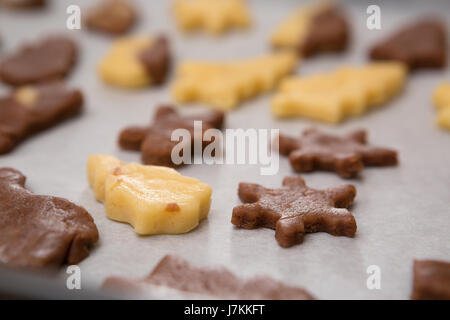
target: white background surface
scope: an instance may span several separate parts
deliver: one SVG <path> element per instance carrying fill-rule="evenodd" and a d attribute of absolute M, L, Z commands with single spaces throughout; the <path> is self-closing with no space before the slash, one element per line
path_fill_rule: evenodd
<path fill-rule="evenodd" d="M 82 116 L 27 140 L 11 153 L 0 157 L 0 166 L 12 166 L 27 175 L 27 187 L 36 193 L 61 196 L 85 207 L 94 218 L 100 233 L 100 241 L 89 257 L 80 264 L 84 287 L 98 288 L 106 277 L 113 275 L 140 278 L 146 276 L 165 254 L 177 254 L 197 265 L 223 265 L 242 277 L 265 274 L 289 284 L 304 287 L 319 299 L 408 299 L 411 291 L 413 258 L 428 258 L 450 260 L 450 133 L 438 129 L 434 123 L 435 113 L 430 100 L 432 90 L 440 81 L 450 80 L 450 71 L 423 71 L 412 74 L 403 94 L 385 107 L 335 126 L 314 123 L 303 119 L 280 121 L 273 118 L 269 111 L 271 92 L 245 103 L 228 114 L 226 128 L 280 128 L 282 132 L 294 135 L 313 124 L 333 132 L 344 132 L 356 128 L 368 129 L 370 143 L 397 148 L 401 164 L 397 167 L 363 170 L 360 180 L 342 180 L 336 174 L 320 172 L 302 175 L 310 187 L 323 188 L 349 182 L 356 185 L 358 194 L 351 210 L 357 221 L 358 230 L 355 238 L 334 237 L 325 233 L 307 234 L 303 244 L 287 249 L 281 248 L 274 238 L 274 231 L 269 229 L 247 230 L 234 228 L 230 221 L 232 208 L 240 203 L 237 194 L 237 184 L 242 181 L 259 183 L 269 187 L 279 187 L 283 177 L 293 173 L 286 158 L 281 158 L 279 175 L 275 176 L 260 176 L 258 166 L 216 166 L 194 165 L 181 168 L 180 173 L 201 179 L 213 187 L 212 207 L 208 219 L 192 232 L 182 235 L 137 236 L 130 226 L 106 219 L 103 204 L 96 202 L 86 179 L 85 167 L 88 156 L 94 153 L 112 154 L 125 161 L 140 161 L 139 153 L 121 151 L 115 143 L 120 129 L 131 124 L 147 124 L 158 104 L 172 101 L 168 86 L 126 91 L 104 85 L 96 75 L 96 65 L 111 43 L 112 38 L 84 30 L 70 31 L 65 30 L 66 8 L 69 4 L 79 4 L 83 7 L 91 1 L 54 1 L 48 9 L 31 12 L 12 12 L 0 8 L 1 54 L 28 40 L 53 32 L 67 32 L 78 41 L 80 48 L 79 62 L 68 80 L 71 85 L 81 88 L 85 96 L 85 111 Z M 176 62 L 189 58 L 204 59 L 244 58 L 268 52 L 268 33 L 301 1 L 250 1 L 254 25 L 246 32 L 233 32 L 217 39 L 204 34 L 183 35 L 177 29 L 170 11 L 170 1 L 137 1 L 141 18 L 133 33 L 138 34 L 165 32 L 170 38 Z M 343 55 L 325 55 L 303 61 L 295 72 L 300 75 L 330 70 L 342 64 L 360 64 L 365 62 L 368 47 L 404 22 L 409 21 L 421 13 L 436 12 L 445 20 L 449 19 L 450 4 L 443 1 L 388 1 L 381 2 L 382 31 L 368 31 L 365 26 L 367 3 L 348 1 L 343 3 L 352 23 L 353 38 L 352 47 Z M 381 290 L 368 290 L 366 286 L 366 268 L 373 264 L 380 266 L 382 273 Z M 201 107 L 179 108 L 184 112 L 207 110 Z M 0 92 L 7 92 L 6 86 L 0 86 Z"/>

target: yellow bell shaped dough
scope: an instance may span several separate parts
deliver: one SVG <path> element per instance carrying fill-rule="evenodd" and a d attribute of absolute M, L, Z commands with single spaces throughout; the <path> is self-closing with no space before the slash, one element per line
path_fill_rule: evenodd
<path fill-rule="evenodd" d="M 102 79 L 107 83 L 116 86 L 127 88 L 136 88 L 148 86 L 152 82 L 151 78 L 146 70 L 144 65 L 139 61 L 138 56 L 139 52 L 152 45 L 152 39 L 147 36 L 141 36 L 139 37 L 129 37 L 116 40 L 113 44 L 111 49 L 99 64 L 98 71 Z"/>
<path fill-rule="evenodd" d="M 255 58 L 238 61 L 220 62 L 185 62 L 180 64 L 177 70 L 177 77 L 172 87 L 172 93 L 175 100 L 181 103 L 197 101 L 205 103 L 215 109 L 226 111 L 234 108 L 242 101 L 250 98 L 260 93 L 272 90 L 281 78 L 290 73 L 296 65 L 297 57 L 294 52 L 281 51 L 276 53 Z"/>
<path fill-rule="evenodd" d="M 175 0 L 173 8 L 174 14 L 178 24 L 182 29 L 186 30 L 203 29 L 212 34 L 220 34 L 231 28 L 244 28 L 250 26 L 250 16 L 244 0 Z"/>
<path fill-rule="evenodd" d="M 133 163 L 126 164 L 114 157 L 107 155 L 91 155 L 88 160 L 87 169 L 88 179 L 97 200 L 105 204 L 107 216 L 111 219 L 131 224 L 134 228 L 135 232 L 142 235 L 161 234 L 176 234 L 185 233 L 197 227 L 200 221 L 207 217 L 210 206 L 212 190 L 210 186 L 194 178 L 183 176 L 173 169 L 165 167 L 144 165 Z"/>
<path fill-rule="evenodd" d="M 342 121 L 345 117 L 360 115 L 367 111 L 370 107 L 378 106 L 386 102 L 401 91 L 404 86 L 407 73 L 406 65 L 396 62 L 380 62 L 361 67 L 342 67 L 333 72 L 314 75 L 307 77 L 290 77 L 281 82 L 279 92 L 273 97 L 271 109 L 274 115 L 280 117 L 304 117 L 326 122 L 335 123 Z"/>
<path fill-rule="evenodd" d="M 305 40 L 309 33 L 311 24 L 315 16 L 328 9 L 333 6 L 333 1 L 316 1 L 307 4 L 294 11 L 290 16 L 280 23 L 271 35 L 271 44 L 275 47 L 296 48 L 300 47 L 303 41 Z"/>
<path fill-rule="evenodd" d="M 445 129 L 450 130 L 450 83 L 444 83 L 439 86 L 436 89 L 433 96 L 434 103 L 438 111 L 437 120 L 437 124 L 441 127 Z"/>

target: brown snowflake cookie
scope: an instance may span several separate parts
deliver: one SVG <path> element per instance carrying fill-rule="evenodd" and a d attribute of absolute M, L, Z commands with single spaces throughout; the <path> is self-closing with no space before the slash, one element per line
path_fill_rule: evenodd
<path fill-rule="evenodd" d="M 80 113 L 82 108 L 83 98 L 80 91 L 66 88 L 62 83 L 57 82 L 30 86 L 21 87 L 15 90 L 8 96 L 4 97 L 0 97 L 0 154 L 8 153 L 23 140 L 31 135 L 44 130 Z"/>
<path fill-rule="evenodd" d="M 0 264 L 17 267 L 32 267 L 55 266 L 67 263 L 76 264 L 88 256 L 90 246 L 98 241 L 98 232 L 93 220 L 86 210 L 65 199 L 49 196 L 35 195 L 24 188 L 26 178 L 19 171 L 9 168 L 0 168 Z"/>
<path fill-rule="evenodd" d="M 412 299 L 419 300 L 450 300 L 450 263 L 441 261 L 429 260 L 415 260 L 413 269 L 414 277 Z"/>
<path fill-rule="evenodd" d="M 447 54 L 446 33 L 444 24 L 437 20 L 426 19 L 405 27 L 388 38 L 373 47 L 370 51 L 370 58 L 374 60 L 396 60 L 407 64 L 411 69 L 424 68 L 441 68 L 445 67 Z"/>
<path fill-rule="evenodd" d="M 1 60 L 0 67 L 0 77 L 3 82 L 16 86 L 53 80 L 61 79 L 69 73 L 75 62 L 77 54 L 76 44 L 68 38 L 60 36 L 52 36 L 32 45 L 28 45 L 24 46 L 14 53 Z"/>
<path fill-rule="evenodd" d="M 239 278 L 226 269 L 217 267 L 195 267 L 191 265 L 186 261 L 176 256 L 166 255 L 158 264 L 147 278 L 140 280 L 134 280 L 117 277 L 113 277 L 107 278 L 103 284 L 104 289 L 125 293 L 154 298 L 160 294 L 164 294 L 163 289 L 169 289 L 170 297 L 177 293 L 182 297 L 195 298 L 241 299 L 258 300 L 260 299 L 305 300 L 315 299 L 308 292 L 300 288 L 286 285 L 270 278 L 259 276 L 248 280 Z"/>
<path fill-rule="evenodd" d="M 366 132 L 363 130 L 357 130 L 345 136 L 339 136 L 324 133 L 315 128 L 311 128 L 304 131 L 300 138 L 295 138 L 283 135 L 279 135 L 279 153 L 289 156 L 290 163 L 295 170 L 299 172 L 309 172 L 317 170 L 331 171 L 335 172 L 344 178 L 350 178 L 354 177 L 362 170 L 364 166 L 392 166 L 398 163 L 397 156 L 397 152 L 391 149 L 382 148 L 370 146 L 366 144 Z"/>
<path fill-rule="evenodd" d="M 134 24 L 136 20 L 136 12 L 133 6 L 129 2 L 121 0 L 105 0 L 97 4 L 88 11 L 85 23 L 88 28 L 112 34 L 122 34 L 127 32 Z"/>
<path fill-rule="evenodd" d="M 303 179 L 299 176 L 284 177 L 282 189 L 269 189 L 257 184 L 245 183 L 240 183 L 238 193 L 241 200 L 244 204 L 233 208 L 231 223 L 239 227 L 247 229 L 253 229 L 262 227 L 275 229 L 275 237 L 281 247 L 288 247 L 302 243 L 305 233 L 320 232 L 326 232 L 335 236 L 341 236 L 354 237 L 357 228 L 354 216 L 346 209 L 352 204 L 356 194 L 356 187 L 348 184 L 322 190 L 317 190 L 307 187 Z"/>
<path fill-rule="evenodd" d="M 41 7 L 45 5 L 46 4 L 46 0 L 0 0 L 0 5 L 4 5 L 13 8 L 24 8 Z"/>
<path fill-rule="evenodd" d="M 173 163 L 171 156 L 173 147 L 179 143 L 178 141 L 171 141 L 172 132 L 177 129 L 185 129 L 190 132 L 191 140 L 191 149 L 193 150 L 196 137 L 194 134 L 194 121 L 202 121 L 202 136 L 205 131 L 211 128 L 221 129 L 224 119 L 224 113 L 216 111 L 201 115 L 191 116 L 180 116 L 172 106 L 160 106 L 156 112 L 152 124 L 144 127 L 140 126 L 134 126 L 126 128 L 121 131 L 119 138 L 119 144 L 121 148 L 128 150 L 141 151 L 142 162 L 145 164 L 158 165 L 172 167 L 176 167 L 182 165 Z M 211 142 L 203 141 L 203 149 Z"/>

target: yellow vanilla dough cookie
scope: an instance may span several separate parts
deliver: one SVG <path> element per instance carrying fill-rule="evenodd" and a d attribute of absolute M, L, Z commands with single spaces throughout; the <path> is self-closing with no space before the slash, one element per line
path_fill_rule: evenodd
<path fill-rule="evenodd" d="M 177 77 L 175 82 L 172 87 L 172 93 L 176 101 L 181 103 L 197 101 L 209 104 L 212 108 L 226 111 L 234 108 L 243 100 L 250 98 L 260 93 L 272 90 L 281 78 L 290 73 L 294 68 L 296 64 L 297 58 L 294 53 L 286 51 L 281 51 L 276 53 L 260 57 L 240 61 L 220 62 L 185 62 L 180 64 L 177 70 Z"/>
<path fill-rule="evenodd" d="M 406 66 L 398 62 L 380 62 L 361 67 L 342 67 L 333 72 L 314 75 L 307 77 L 290 77 L 281 82 L 279 92 L 273 97 L 271 109 L 274 115 L 280 117 L 305 117 L 324 122 L 337 123 L 341 121 L 346 117 L 360 115 L 366 112 L 369 108 L 383 104 L 400 92 L 404 86 L 407 74 Z"/>
<path fill-rule="evenodd" d="M 107 216 L 111 219 L 131 224 L 134 228 L 135 232 L 142 235 L 159 234 L 176 234 L 185 233 L 195 228 L 199 222 L 207 217 L 210 206 L 212 190 L 210 186 L 194 178 L 183 176 L 173 169 L 164 167 L 143 165 L 132 163 L 126 164 L 114 157 L 106 155 L 91 155 L 88 160 L 87 169 L 88 179 L 97 200 L 105 204 Z"/>
<path fill-rule="evenodd" d="M 450 130 L 450 83 L 444 83 L 439 86 L 436 89 L 433 96 L 434 103 L 438 111 L 437 120 L 437 124 L 441 127 L 445 129 Z"/>
<path fill-rule="evenodd" d="M 102 60 L 98 66 L 98 70 L 101 77 L 106 83 L 116 86 L 127 88 L 137 88 L 147 86 L 151 84 L 160 84 L 164 82 L 170 65 L 170 51 L 168 41 L 164 36 L 158 36 L 154 38 L 147 36 L 134 36 L 120 39 L 114 42 L 111 49 Z"/>
<path fill-rule="evenodd" d="M 141 37 L 133 37 L 120 39 L 114 42 L 110 50 L 100 63 L 98 69 L 101 77 L 106 83 L 117 86 L 128 88 L 135 88 L 147 86 L 151 83 L 151 80 L 144 65 L 139 61 L 138 56 L 139 52 L 151 46 L 152 42 L 151 38 L 146 36 Z"/>
<path fill-rule="evenodd" d="M 290 16 L 280 23 L 271 35 L 271 42 L 272 46 L 277 47 L 297 48 L 301 46 L 303 41 L 308 37 L 313 20 L 315 16 L 324 11 L 333 7 L 334 5 L 332 1 L 317 1 L 306 4 L 294 11 Z"/>
<path fill-rule="evenodd" d="M 244 0 L 176 0 L 174 3 L 173 9 L 178 25 L 185 30 L 203 29 L 212 34 L 219 34 L 224 32 L 230 28 L 244 28 L 249 26 L 251 19 Z"/>

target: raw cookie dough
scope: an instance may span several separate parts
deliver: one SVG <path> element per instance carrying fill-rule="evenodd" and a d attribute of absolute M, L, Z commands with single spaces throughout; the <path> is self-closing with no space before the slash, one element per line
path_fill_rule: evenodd
<path fill-rule="evenodd" d="M 434 93 L 433 97 L 434 103 L 438 111 L 437 120 L 437 124 L 441 127 L 445 129 L 450 130 L 450 83 L 443 83 L 437 87 Z"/>
<path fill-rule="evenodd" d="M 198 101 L 208 104 L 210 107 L 224 111 L 230 110 L 234 108 L 242 101 L 250 98 L 264 92 L 271 91 L 281 78 L 292 72 L 296 64 L 297 59 L 295 53 L 286 51 L 281 51 L 276 53 L 255 58 L 238 61 L 222 62 L 195 62 L 193 61 L 181 63 L 177 69 L 177 77 L 172 88 L 172 92 L 174 99 L 178 102 L 182 103 Z"/>
<path fill-rule="evenodd" d="M 189 232 L 197 226 L 208 214 L 210 206 L 212 190 L 210 186 L 194 178 L 183 176 L 173 169 L 165 167 L 142 165 L 135 163 L 126 164 L 114 157 L 106 155 L 93 155 L 89 157 L 87 167 L 88 179 L 97 200 L 105 204 L 107 216 L 111 219 L 131 224 L 134 228 L 135 232 L 142 235 L 161 234 L 177 234 Z"/>
<path fill-rule="evenodd" d="M 134 25 L 136 18 L 136 11 L 130 2 L 122 0 L 103 0 L 91 8 L 89 8 L 85 22 L 86 26 L 91 29 L 111 34 L 122 34 L 127 32 Z"/>
<path fill-rule="evenodd" d="M 413 267 L 413 286 L 412 299 L 417 300 L 450 300 L 450 262 L 434 260 L 415 260 Z"/>
<path fill-rule="evenodd" d="M 14 267 L 33 267 L 56 266 L 63 264 L 76 264 L 88 256 L 90 246 L 98 241 L 98 231 L 92 218 L 86 210 L 65 199 L 51 196 L 36 195 L 24 188 L 26 177 L 17 170 L 10 168 L 0 168 L 0 264 L 5 264 Z"/>
<path fill-rule="evenodd" d="M 403 89 L 407 74 L 407 69 L 404 64 L 396 62 L 380 62 L 361 67 L 342 67 L 332 72 L 303 77 L 298 76 L 287 78 L 281 82 L 279 91 L 272 100 L 271 112 L 278 117 L 304 117 L 324 122 L 337 123 L 349 116 L 356 116 L 361 115 L 373 107 L 382 105 L 395 96 Z"/>
<path fill-rule="evenodd" d="M 173 8 L 175 17 L 180 28 L 187 31 L 192 30 L 203 29 L 212 34 L 220 34 L 232 28 L 245 28 L 249 26 L 251 22 L 250 16 L 244 0 L 175 0 Z"/>
<path fill-rule="evenodd" d="M 30 136 L 50 128 L 68 119 L 76 116 L 82 111 L 83 99 L 82 93 L 78 90 L 68 88 L 61 82 L 38 84 L 20 87 L 15 90 L 9 95 L 4 97 L 0 97 L 0 155 L 11 151 L 21 142 Z"/>
<path fill-rule="evenodd" d="M 343 136 L 328 134 L 315 128 L 311 128 L 304 131 L 301 137 L 295 138 L 279 134 L 279 153 L 288 156 L 292 167 L 299 172 L 309 172 L 318 170 L 331 171 L 335 172 L 344 178 L 350 178 L 354 177 L 366 166 L 392 166 L 398 163 L 396 151 L 391 149 L 376 147 L 367 144 L 366 131 L 362 130 L 357 130 Z"/>
<path fill-rule="evenodd" d="M 298 244 L 302 244 L 305 233 L 326 232 L 335 236 L 341 236 L 354 237 L 357 227 L 354 217 L 347 209 L 351 206 L 356 195 L 356 188 L 352 185 L 348 184 L 322 190 L 318 190 L 307 187 L 304 180 L 299 176 L 284 177 L 282 187 L 277 189 L 269 189 L 257 184 L 247 183 L 240 183 L 238 193 L 241 200 L 244 204 L 233 208 L 231 223 L 236 226 L 247 229 L 270 228 L 275 230 L 275 237 L 279 245 L 286 248 Z"/>
<path fill-rule="evenodd" d="M 376 60 L 392 60 L 404 63 L 411 69 L 428 68 L 445 68 L 447 57 L 446 25 L 437 19 L 432 19 L 426 18 L 415 23 L 404 27 L 388 38 L 377 44 L 370 50 L 369 54 L 371 59 Z"/>
<path fill-rule="evenodd" d="M 61 79 L 67 75 L 74 65 L 77 57 L 77 49 L 76 45 L 71 39 L 64 36 L 51 36 L 32 44 L 25 45 L 15 52 L 1 59 L 0 66 L 0 77 L 2 81 L 8 84 L 16 86 Z"/>
<path fill-rule="evenodd" d="M 164 82 L 170 65 L 170 51 L 168 41 L 165 37 L 152 38 L 147 36 L 136 36 L 119 39 L 115 41 L 109 53 L 103 59 L 99 65 L 98 71 L 102 79 L 107 83 L 115 86 L 127 88 L 138 88 L 147 86 L 153 84 L 160 84 Z"/>
<path fill-rule="evenodd" d="M 160 293 L 164 294 L 164 289 L 169 289 L 170 298 L 177 294 L 186 299 L 210 299 L 214 298 L 219 299 L 232 299 L 237 300 L 241 299 L 258 300 L 310 300 L 315 298 L 303 288 L 286 285 L 271 278 L 262 276 L 246 279 L 238 277 L 223 267 L 199 267 L 193 266 L 188 262 L 179 257 L 167 255 L 160 261 L 150 274 L 145 279 L 139 280 L 128 279 L 119 277 L 110 277 L 105 280 L 102 287 L 104 289 L 127 294 L 132 294 L 142 298 L 154 298 Z"/>
<path fill-rule="evenodd" d="M 214 111 L 202 114 L 191 116 L 184 116 L 179 114 L 174 107 L 166 105 L 167 106 L 160 106 L 156 111 L 152 123 L 147 126 L 134 126 L 128 127 L 122 130 L 119 136 L 119 144 L 122 149 L 128 150 L 141 151 L 141 159 L 144 164 L 165 166 L 172 167 L 179 167 L 186 163 L 181 163 L 175 164 L 172 160 L 172 151 L 175 146 L 181 142 L 172 140 L 172 133 L 177 129 L 185 129 L 189 131 L 191 136 L 189 149 L 187 146 L 184 150 L 189 150 L 193 157 L 195 150 L 194 146 L 196 142 L 201 142 L 203 151 L 209 145 L 210 141 L 203 141 L 204 133 L 208 130 L 214 128 L 221 129 L 224 121 L 224 114 L 218 111 Z M 194 121 L 201 121 L 202 127 L 201 137 L 196 137 L 195 130 Z"/>
<path fill-rule="evenodd" d="M 303 6 L 297 10 L 289 17 L 278 26 L 271 36 L 271 45 L 277 48 L 291 48 L 297 50 L 299 54 L 306 57 L 321 52 L 338 52 L 346 49 L 349 41 L 349 27 L 345 16 L 341 13 L 339 8 L 330 1 L 317 1 Z"/>
<path fill-rule="evenodd" d="M 25 8 L 29 8 L 42 7 L 46 4 L 46 0 L 0 0 L 0 5 L 3 5 L 8 7 L 20 9 Z"/>

